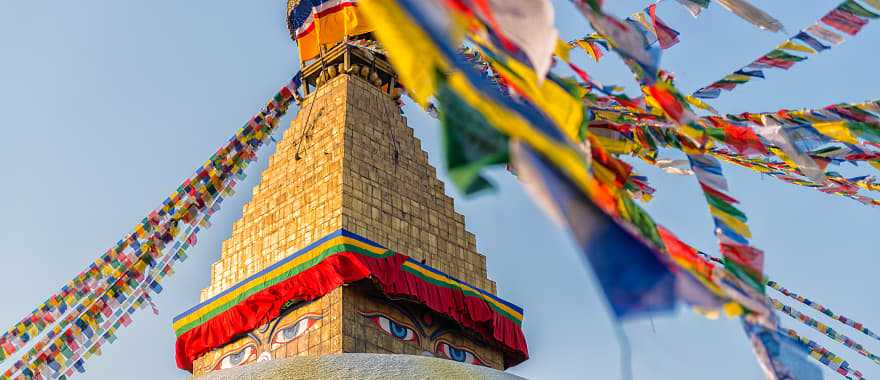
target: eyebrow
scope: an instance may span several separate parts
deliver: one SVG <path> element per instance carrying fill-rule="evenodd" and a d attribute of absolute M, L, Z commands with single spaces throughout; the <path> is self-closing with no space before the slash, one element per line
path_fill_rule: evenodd
<path fill-rule="evenodd" d="M 294 321 L 293 323 L 284 326 L 285 329 L 299 323 L 300 322 L 305 319 L 311 319 L 320 320 L 324 318 L 324 315 L 321 313 L 305 313 Z M 271 331 L 268 335 L 270 343 L 272 342 L 272 338 L 278 331 L 278 326 L 282 318 L 288 316 L 286 315 L 276 319 Z"/>
<path fill-rule="evenodd" d="M 249 337 L 256 341 L 257 344 L 260 345 L 262 344 L 261 338 L 252 332 L 248 332 L 245 337 Z"/>
<path fill-rule="evenodd" d="M 456 329 L 452 328 L 444 327 L 440 327 L 442 328 L 439 328 L 435 331 L 429 336 L 429 339 L 433 341 L 442 336 L 446 334 L 451 333 L 456 331 Z"/>
<path fill-rule="evenodd" d="M 425 331 L 428 326 L 425 326 L 411 311 L 407 309 L 402 306 L 395 303 L 397 301 L 408 301 L 405 299 L 397 299 L 389 297 L 385 299 L 373 296 L 372 295 L 371 299 L 380 303 L 384 305 L 387 305 L 393 308 L 405 316 L 419 329 L 423 336 L 427 336 Z"/>

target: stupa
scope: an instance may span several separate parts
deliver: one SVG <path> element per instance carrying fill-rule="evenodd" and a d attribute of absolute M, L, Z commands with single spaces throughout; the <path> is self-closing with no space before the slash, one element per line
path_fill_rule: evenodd
<path fill-rule="evenodd" d="M 353 2 L 311 1 L 308 19 L 301 21 L 304 4 L 292 0 L 287 8 L 292 35 L 300 44 L 303 92 L 298 114 L 284 133 L 240 219 L 234 223 L 231 237 L 223 242 L 220 259 L 211 266 L 211 284 L 200 293 L 201 303 L 175 318 L 178 365 L 197 376 L 275 378 L 287 368 L 311 368 L 334 378 L 370 376 L 346 372 L 358 363 L 384 363 L 370 373 L 379 379 L 401 369 L 415 377 L 431 377 L 446 373 L 476 373 L 471 365 L 480 366 L 483 376 L 512 377 L 502 371 L 527 359 L 528 354 L 521 326 L 523 309 L 496 296 L 496 284 L 487 277 L 486 258 L 477 251 L 475 235 L 466 230 L 463 216 L 455 211 L 453 202 L 401 111 L 399 100 L 401 88 L 388 61 Z M 304 55 L 303 41 L 310 37 L 318 43 L 317 50 Z M 308 21 L 313 31 L 337 29 L 332 36 L 308 36 Z"/>

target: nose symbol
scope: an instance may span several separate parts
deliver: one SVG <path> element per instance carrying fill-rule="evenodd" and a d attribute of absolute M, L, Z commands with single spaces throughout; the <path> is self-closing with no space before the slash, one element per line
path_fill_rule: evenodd
<path fill-rule="evenodd" d="M 268 361 L 272 359 L 271 354 L 268 352 L 264 352 L 262 353 L 261 353 L 257 360 L 257 362 L 261 362 Z"/>

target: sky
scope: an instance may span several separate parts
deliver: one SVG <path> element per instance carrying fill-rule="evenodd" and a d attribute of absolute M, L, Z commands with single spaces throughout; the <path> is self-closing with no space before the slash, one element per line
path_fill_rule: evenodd
<path fill-rule="evenodd" d="M 0 128 L 8 137 L 0 154 L 4 168 L 0 183 L 0 284 L 0 326 L 11 326 L 123 236 L 249 118 L 298 68 L 294 46 L 286 32 L 283 1 L 171 1 L 130 2 L 85 0 L 73 2 L 0 0 Z M 497 282 L 499 295 L 526 308 L 524 327 L 532 358 L 509 372 L 534 379 L 616 379 L 621 377 L 620 346 L 611 317 L 572 239 L 533 204 L 514 177 L 501 170 L 493 170 L 497 191 L 466 198 L 450 185 L 446 188 L 488 260 L 489 277 Z M 880 313 L 873 290 L 877 287 L 876 211 L 846 198 L 834 197 L 725 165 L 731 191 L 749 217 L 754 245 L 766 251 L 766 271 L 772 279 L 870 327 L 880 327 Z M 199 242 L 156 299 L 161 314 L 141 311 L 102 356 L 87 363 L 86 379 L 174 379 L 189 376 L 174 365 L 171 318 L 198 302 L 198 291 L 209 283 L 209 265 L 214 261 L 275 146 L 267 146 L 237 193 L 213 219 L 215 227 L 201 234 Z M 788 31 L 776 34 L 758 30 L 715 4 L 696 20 L 672 0 L 659 5 L 658 14 L 681 34 L 681 43 L 664 53 L 662 67 L 675 73 L 682 91 L 693 91 L 752 61 L 835 6 L 837 1 L 774 0 L 760 5 L 783 22 Z M 737 320 L 708 320 L 682 308 L 677 313 L 624 325 L 631 350 L 633 376 L 637 379 L 757 379 L 762 377 Z M 880 29 L 875 20 L 854 38 L 787 71 L 769 70 L 767 80 L 750 82 L 710 103 L 724 113 L 756 112 L 876 99 L 879 80 L 876 74 Z M 695 179 L 667 174 L 637 164 L 658 191 L 654 200 L 644 206 L 655 219 L 701 250 L 718 253 L 710 219 Z M 448 182 L 438 146 L 438 123 L 409 104 L 404 111 L 443 180 Z M 634 95 L 637 86 L 619 60 L 610 55 L 597 65 L 576 52 L 576 60 L 600 82 L 622 84 Z M 783 325 L 796 328 L 847 359 L 869 378 L 880 375 L 877 365 L 782 315 Z M 588 25 L 567 1 L 554 1 L 561 37 L 571 39 L 590 33 Z M 647 5 L 646 1 L 610 1 L 606 9 L 622 17 Z M 820 319 L 878 352 L 880 343 L 827 319 Z M 872 168 L 860 167 L 854 173 L 872 174 Z"/>

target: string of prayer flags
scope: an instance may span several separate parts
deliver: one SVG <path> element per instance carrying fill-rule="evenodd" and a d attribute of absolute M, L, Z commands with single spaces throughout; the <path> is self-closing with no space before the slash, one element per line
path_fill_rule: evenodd
<path fill-rule="evenodd" d="M 163 268 L 171 268 L 178 259 L 176 255 L 167 254 L 163 259 L 163 263 L 156 266 L 148 277 L 155 280 L 142 283 L 136 291 L 139 296 L 129 298 L 127 303 L 122 305 L 113 315 L 118 318 L 114 321 L 111 329 L 109 322 L 93 331 L 92 340 L 82 343 L 82 348 L 78 347 L 75 340 L 68 340 L 67 344 L 73 351 L 75 355 L 79 355 L 87 349 L 98 349 L 106 343 L 113 343 L 113 331 L 123 327 L 128 327 L 131 323 L 131 315 L 149 304 L 154 314 L 158 316 L 158 308 L 153 301 L 146 285 L 160 283 L 169 272 Z M 81 359 L 73 363 L 68 361 L 74 368 L 67 368 L 67 377 L 72 377 L 71 369 L 75 369 L 78 373 L 85 373 L 84 363 Z M 190 225 L 182 236 L 188 236 L 194 227 Z M 212 208 L 222 202 L 223 198 L 217 198 Z M 231 181 L 226 189 L 234 187 L 237 182 Z M 202 220 L 208 219 L 211 215 L 205 215 Z M 180 241 L 175 243 L 175 247 L 179 247 Z M 61 372 L 64 368 L 60 368 L 56 372 Z M 182 248 L 179 252 L 185 252 Z"/>
<path fill-rule="evenodd" d="M 831 105 L 821 109 L 721 115 L 702 100 L 765 76 L 765 69 L 787 69 L 861 31 L 877 15 L 879 0 L 847 0 L 819 20 L 759 58 L 688 97 L 675 88 L 673 75 L 659 68 L 660 52 L 677 44 L 680 35 L 657 15 L 656 2 L 622 20 L 602 12 L 601 0 L 571 0 L 598 33 L 561 45 L 553 21 L 553 5 L 547 0 L 529 2 L 453 0 L 430 2 L 414 0 L 361 0 L 356 7 L 335 7 L 336 1 L 304 0 L 288 8 L 289 25 L 304 60 L 317 55 L 322 44 L 339 41 L 356 30 L 371 31 L 381 43 L 364 39 L 346 43 L 388 57 L 412 99 L 441 118 L 447 162 L 453 182 L 468 194 L 491 186 L 481 173 L 488 165 L 509 164 L 537 203 L 574 235 L 616 318 L 626 320 L 672 309 L 681 301 L 703 314 L 739 317 L 768 378 L 815 379 L 816 367 L 804 360 L 807 354 L 842 375 L 863 378 L 841 358 L 790 330 L 780 330 L 773 303 L 764 293 L 763 252 L 751 246 L 747 218 L 729 192 L 719 160 L 725 160 L 781 180 L 874 205 L 880 203 L 861 193 L 880 190 L 880 183 L 872 176 L 845 177 L 827 167 L 864 161 L 880 169 L 880 102 Z M 85 362 L 117 339 L 118 330 L 132 324 L 133 313 L 148 306 L 158 313 L 153 296 L 163 291 L 163 281 L 175 271 L 223 201 L 244 178 L 246 168 L 270 137 L 291 101 L 299 101 L 299 73 L 263 109 L 112 248 L 0 337 L 0 361 L 21 355 L 2 378 L 69 377 L 85 371 Z M 711 215 L 723 258 L 721 266 L 658 225 L 635 199 L 649 200 L 655 189 L 618 155 L 633 155 L 668 172 L 696 176 Z M 569 48 L 578 46 L 597 61 L 609 50 L 621 56 L 641 85 L 642 94 L 629 98 L 620 87 L 603 85 L 568 60 Z M 781 30 L 781 23 L 744 0 L 716 0 L 720 5 L 765 30 Z M 878 358 L 845 336 L 784 306 L 776 307 L 873 360 Z M 554 53 L 578 75 L 569 79 L 551 72 Z M 688 161 L 660 159 L 661 147 L 686 152 Z M 862 326 L 812 303 L 813 307 L 877 339 Z M 676 0 L 697 15 L 711 0 Z M 713 116 L 697 117 L 692 107 L 708 110 Z"/>
<path fill-rule="evenodd" d="M 807 357 L 811 350 L 802 343 L 783 335 L 775 328 L 769 329 L 743 319 L 742 324 L 752 343 L 754 353 L 767 379 L 780 380 L 787 379 L 810 380 L 823 380 L 821 369 L 809 361 Z"/>
<path fill-rule="evenodd" d="M 410 46 L 430 47 L 432 43 L 443 45 L 443 40 L 437 41 L 436 36 L 444 36 L 448 31 L 431 24 L 436 18 L 426 18 L 420 12 L 420 7 L 429 5 L 417 4 L 404 0 L 396 2 L 389 1 L 381 2 L 377 0 L 364 3 L 371 18 L 377 25 L 377 35 L 387 48 L 392 58 L 392 64 L 395 59 L 407 62 L 406 54 L 417 54 L 421 57 L 431 56 L 430 52 L 414 52 L 394 43 L 403 41 L 402 35 L 405 33 Z M 545 151 L 546 144 L 534 145 L 539 140 L 522 136 L 524 142 L 514 145 L 522 149 L 513 155 L 518 160 L 529 159 L 526 164 L 516 164 L 518 174 L 527 182 L 537 183 L 544 187 L 544 192 L 539 191 L 535 198 L 543 199 L 542 203 L 546 205 L 548 197 L 551 203 L 572 205 L 574 200 L 579 198 L 575 189 L 563 191 L 561 186 L 566 176 L 571 175 L 576 181 L 581 180 L 576 173 L 567 171 L 567 165 L 555 160 L 559 158 L 558 152 Z M 610 278 L 597 272 L 604 289 L 612 305 L 613 312 L 620 317 L 628 317 L 642 313 L 665 309 L 675 302 L 675 294 L 661 289 L 666 289 L 662 284 L 666 283 L 668 277 L 661 272 L 649 272 L 653 275 L 646 275 L 624 286 L 620 284 L 601 280 Z M 594 160 L 593 165 L 593 170 L 596 174 L 596 180 L 614 194 L 616 188 L 620 190 L 625 182 L 619 179 L 629 177 L 624 168 L 610 163 L 617 162 L 613 159 L 607 161 L 610 165 L 602 164 L 602 159 L 611 159 L 595 152 L 591 155 Z M 550 207 L 550 215 L 556 215 L 558 220 L 566 220 L 578 237 L 580 223 L 576 223 L 579 217 L 571 207 Z M 642 232 L 650 235 L 652 228 L 645 225 L 651 219 L 635 208 L 631 209 L 627 208 L 626 216 Z M 432 42 L 412 44 L 413 36 L 419 36 L 420 28 L 409 29 L 405 22 L 415 20 L 419 26 L 430 32 L 424 35 Z M 601 249 L 587 247 L 584 253 L 598 255 L 601 259 L 594 261 L 593 266 L 597 271 L 608 267 L 604 264 L 607 258 L 603 257 Z M 522 111 L 522 106 L 530 103 L 520 104 L 501 103 L 502 107 L 495 106 L 491 111 L 496 115 L 507 107 L 516 106 L 505 111 Z M 461 91 L 466 89 L 461 87 L 455 87 L 456 83 L 453 79 L 457 72 L 446 67 L 443 72 L 450 76 L 445 79 L 453 91 Z M 442 66 L 450 63 L 458 70 L 467 71 L 468 67 L 459 67 L 456 62 L 456 58 L 447 54 L 445 60 L 434 63 Z M 503 61 L 511 57 L 494 57 L 491 64 L 503 73 L 508 69 Z M 523 100 L 536 101 L 539 109 L 543 109 L 536 92 L 520 91 L 525 95 Z M 595 188 L 591 184 L 590 177 L 586 177 L 585 194 L 594 196 L 598 195 Z M 618 208 L 606 200 L 595 204 L 610 211 Z M 499 54 L 500 50 L 494 50 L 489 46 L 482 46 L 484 54 Z M 511 131 L 510 126 L 499 125 L 490 119 L 491 124 L 505 132 Z M 381 25 L 382 20 L 395 20 L 395 26 L 386 28 Z M 413 69 L 411 65 L 401 63 L 396 69 L 403 71 Z M 562 175 L 551 176 L 554 165 L 559 165 Z M 606 241 L 594 234 L 588 241 Z M 616 198 L 628 207 L 628 197 Z M 432 88 L 422 88 L 428 92 L 420 94 L 421 98 L 431 93 Z M 624 251 L 643 252 L 637 249 L 627 250 L 615 249 L 616 252 Z M 619 243 L 627 239 L 618 237 L 612 240 Z M 494 94 L 490 93 L 482 95 L 490 100 Z M 442 14 L 441 10 L 433 10 L 432 15 Z M 653 257 L 649 254 L 638 254 L 642 258 Z M 395 3 L 403 3 L 402 8 L 396 8 Z M 454 49 L 446 48 L 440 51 L 450 52 Z M 407 74 L 401 73 L 401 77 L 415 74 L 411 72 Z M 553 129 L 544 129 L 541 133 L 551 132 Z M 489 109 L 474 107 L 484 112 Z M 656 225 L 652 231 L 656 238 Z M 632 269 L 646 269 L 647 267 L 639 265 L 641 268 Z M 538 151 L 532 151 L 533 147 L 538 147 Z M 650 299 L 643 299 L 647 295 L 651 295 Z M 586 217 L 594 221 L 596 217 Z M 464 76 L 470 81 L 473 77 Z M 609 268 L 618 268 L 614 264 Z M 527 81 L 522 85 L 530 85 Z M 549 157 L 550 161 L 542 161 Z M 654 241 L 649 236 L 648 241 Z M 575 182 L 577 186 L 583 184 Z M 566 150 L 563 144 L 562 151 Z M 540 157 L 545 154 L 547 158 Z M 439 70 L 431 70 L 435 73 Z M 535 172 L 529 173 L 530 169 Z M 660 282 L 652 281 L 656 279 Z"/>
<path fill-rule="evenodd" d="M 571 214 L 569 225 L 576 237 L 587 234 L 592 223 L 582 222 L 583 218 L 599 221 L 605 213 L 618 216 L 657 245 L 661 245 L 655 226 L 644 212 L 627 197 L 620 197 L 617 202 L 606 192 L 623 193 L 631 169 L 612 156 L 593 152 L 592 175 L 571 140 L 579 129 L 562 129 L 555 123 L 579 126 L 579 121 L 571 123 L 550 108 L 541 96 L 556 85 L 553 80 L 545 80 L 542 85 L 552 87 L 536 88 L 537 78 L 528 70 L 518 78 L 507 75 L 515 65 L 516 58 L 507 55 L 504 47 L 481 41 L 475 42 L 493 66 L 522 96 L 515 103 L 497 93 L 497 87 L 483 85 L 484 79 L 470 72 L 474 69 L 458 59 L 445 37 L 457 33 L 437 24 L 438 18 L 424 16 L 425 9 L 434 5 L 407 0 L 391 1 L 372 0 L 363 2 L 365 12 L 377 26 L 377 35 L 387 49 L 401 79 L 408 88 L 413 88 L 408 78 L 415 76 L 414 68 L 433 73 L 445 73 L 440 79 L 473 108 L 482 113 L 490 125 L 514 139 L 525 152 L 517 154 L 521 158 L 528 157 L 531 164 L 514 165 L 520 176 L 534 178 L 525 171 L 536 168 L 540 184 L 553 183 L 549 194 L 552 204 L 558 202 L 569 204 L 576 199 L 587 208 L 599 209 L 601 213 Z M 613 264 L 612 255 L 603 254 L 609 247 L 635 243 L 627 229 L 613 235 L 606 229 L 605 248 L 585 248 L 585 254 L 599 257 L 595 269 L 599 278 L 609 279 L 604 288 L 616 314 L 628 318 L 653 311 L 669 309 L 676 298 L 669 270 L 650 248 L 614 250 L 632 252 L 634 258 Z M 605 271 L 607 267 L 625 269 L 625 263 L 643 263 L 627 271 L 643 275 L 626 276 L 639 281 L 613 280 L 619 273 Z M 575 212 L 569 208 L 551 207 L 549 212 L 554 215 L 554 211 Z M 548 118 L 534 117 L 533 109 L 545 111 Z M 413 57 L 420 57 L 422 64 L 414 66 L 407 63 Z M 416 100 L 438 89 L 422 87 L 428 93 L 417 93 Z M 442 58 L 425 66 L 424 57 L 438 57 Z M 473 90 L 480 91 L 480 96 L 461 96 Z M 431 8 L 431 15 L 444 14 L 444 10 Z M 602 225 L 612 226 L 618 222 L 610 219 Z M 431 78 L 422 78 L 420 84 L 432 83 Z M 442 70 L 431 69 L 431 64 L 440 66 Z M 389 20 L 394 20 L 393 25 L 383 26 Z M 536 194 L 535 199 L 548 199 Z M 503 115 L 518 116 L 499 118 Z"/>
<path fill-rule="evenodd" d="M 658 42 L 661 48 L 665 50 L 677 44 L 680 33 L 672 28 L 657 16 L 656 11 L 657 5 L 664 0 L 659 0 L 644 9 L 634 13 L 624 20 L 634 26 L 649 38 L 648 43 Z M 782 24 L 771 16 L 743 0 L 716 0 L 727 9 L 760 28 L 777 32 L 782 29 Z M 597 61 L 601 58 L 601 54 L 598 50 L 599 46 L 604 46 L 607 52 L 607 45 L 596 45 L 590 40 L 603 39 L 594 35 L 569 42 L 569 46 L 578 46 Z M 684 6 L 696 17 L 702 9 L 708 7 L 710 0 L 677 0 Z"/>
<path fill-rule="evenodd" d="M 733 205 L 738 201 L 726 194 L 728 189 L 726 180 L 722 174 L 720 162 L 715 158 L 705 154 L 689 154 L 688 159 L 702 189 L 708 205 L 716 227 L 715 232 L 720 244 L 721 252 L 725 259 L 725 267 L 733 273 L 741 280 L 749 284 L 755 289 L 763 293 L 763 252 L 750 246 L 747 239 L 751 237 L 751 232 L 746 224 L 747 216 Z"/>
<path fill-rule="evenodd" d="M 611 48 L 622 57 L 632 70 L 638 71 L 640 81 L 651 83 L 655 81 L 659 67 L 660 49 L 650 46 L 649 33 L 638 21 L 625 22 L 595 9 L 587 2 L 583 0 L 572 0 L 576 7 L 589 22 L 593 29 L 608 41 Z"/>
<path fill-rule="evenodd" d="M 805 305 L 810 307 L 833 319 L 850 327 L 868 336 L 877 340 L 880 340 L 880 336 L 870 330 L 861 323 L 847 317 L 835 313 L 830 309 L 816 302 L 802 296 L 782 286 L 774 281 L 768 281 L 767 285 L 771 288 L 790 298 L 794 299 Z"/>
<path fill-rule="evenodd" d="M 861 345 L 850 338 L 836 331 L 832 328 L 790 307 L 771 297 L 768 297 L 772 306 L 792 318 L 799 321 L 808 326 L 851 349 L 880 365 L 880 357 L 870 352 Z"/>
<path fill-rule="evenodd" d="M 141 271 L 153 258 L 157 251 L 176 235 L 177 223 L 181 221 L 186 222 L 204 200 L 212 196 L 218 182 L 214 166 L 229 171 L 238 170 L 248 157 L 252 139 L 242 136 L 238 136 L 212 156 L 211 160 L 188 179 L 169 197 L 125 238 L 62 288 L 59 293 L 51 297 L 0 338 L 7 352 L 14 351 L 22 346 L 34 336 L 40 333 L 47 324 L 42 322 L 34 325 L 33 321 L 53 321 L 88 294 L 92 296 L 114 282 L 112 278 L 128 265 Z M 281 91 L 282 97 L 290 97 L 293 93 L 289 87 Z M 261 133 L 250 125 L 245 130 Z M 133 249 L 132 253 L 126 253 L 125 249 Z M 133 276 L 138 277 L 140 272 L 134 272 Z"/>
<path fill-rule="evenodd" d="M 760 158 L 749 158 L 721 149 L 713 149 L 710 154 L 729 163 L 767 175 L 788 183 L 815 189 L 827 194 L 841 196 L 853 199 L 865 205 L 878 206 L 880 201 L 871 198 L 857 193 L 859 188 L 867 188 L 874 191 L 876 186 L 866 177 L 859 182 L 837 176 L 832 173 L 826 173 L 826 183 L 817 183 L 796 173 L 796 169 L 785 162 L 769 163 Z"/>
<path fill-rule="evenodd" d="M 688 159 L 702 189 L 715 225 L 715 233 L 718 238 L 725 268 L 759 294 L 753 295 L 753 301 L 762 302 L 764 298 L 763 252 L 751 246 L 747 240 L 751 235 L 746 223 L 747 219 L 744 213 L 732 205 L 738 201 L 726 194 L 728 184 L 722 174 L 720 162 L 710 155 L 690 153 Z M 778 320 L 772 315 L 765 318 L 765 325 L 748 319 L 742 319 L 742 325 L 752 344 L 753 349 L 768 378 L 775 379 L 790 378 L 793 366 L 789 358 L 780 354 L 778 350 L 781 344 L 780 338 L 775 332 L 778 326 Z"/>
<path fill-rule="evenodd" d="M 794 329 L 779 328 L 780 336 L 788 338 L 790 342 L 794 343 L 811 357 L 835 372 L 848 379 L 859 380 L 865 380 L 861 372 L 853 368 L 843 359 L 814 341 L 800 335 Z M 794 378 L 800 379 L 799 376 Z"/>
<path fill-rule="evenodd" d="M 873 145 L 871 132 L 879 129 L 871 125 L 879 122 L 875 112 L 879 108 L 876 101 L 859 103 L 844 103 L 811 110 L 781 110 L 774 113 L 727 115 L 727 121 L 715 115 L 695 120 L 703 129 L 694 130 L 700 135 L 704 134 L 716 142 L 716 147 L 706 152 L 715 157 L 796 185 L 814 188 L 828 194 L 847 197 L 868 205 L 878 205 L 878 201 L 858 193 L 860 189 L 874 191 L 878 189 L 875 179 L 869 176 L 856 177 L 849 179 L 830 171 L 824 174 L 826 180 L 818 182 L 803 176 L 795 162 L 790 160 L 777 146 L 770 144 L 755 133 L 756 128 L 764 128 L 766 116 L 775 124 L 781 124 L 793 132 L 794 145 L 805 147 L 804 142 L 810 140 L 817 146 L 833 142 L 813 127 L 817 122 L 847 120 L 845 124 L 820 124 L 819 128 L 828 130 L 828 126 L 851 129 L 850 134 L 862 136 L 864 140 L 857 145 L 849 144 L 837 147 L 829 146 L 807 152 L 814 162 L 839 163 L 877 160 L 879 154 Z M 634 154 L 644 159 L 653 166 L 658 146 L 679 148 L 687 146 L 693 142 L 682 140 L 674 127 L 684 119 L 680 112 L 687 109 L 668 83 L 658 82 L 658 86 L 666 86 L 670 89 L 659 96 L 647 98 L 651 103 L 663 107 L 664 112 L 673 111 L 671 118 L 680 118 L 670 123 L 654 115 L 636 114 L 629 107 L 588 104 L 593 120 L 589 128 L 602 146 L 617 154 Z M 596 124 L 600 120 L 611 121 L 618 131 L 628 131 L 623 134 L 616 132 L 605 132 L 607 124 Z M 723 143 L 735 152 L 723 148 L 717 143 Z M 608 101 L 614 102 L 615 98 L 608 97 Z"/>
<path fill-rule="evenodd" d="M 854 0 L 846 0 L 826 14 L 817 22 L 799 32 L 779 45 L 773 50 L 718 81 L 699 89 L 693 93 L 694 97 L 702 99 L 714 99 L 719 97 L 722 91 L 731 91 L 738 86 L 757 78 L 764 78 L 764 69 L 779 69 L 788 70 L 797 63 L 806 60 L 811 55 L 830 49 L 831 45 L 838 45 L 844 42 L 845 37 L 833 30 L 852 36 L 856 35 L 870 20 L 878 18 L 880 14 L 873 12 Z M 723 4 L 730 0 L 716 0 Z"/>
<path fill-rule="evenodd" d="M 130 314 L 146 302 L 154 306 L 149 293 L 157 294 L 162 291 L 161 280 L 173 273 L 173 264 L 178 261 L 181 253 L 196 243 L 195 236 L 223 201 L 222 194 L 228 194 L 236 183 L 233 178 L 241 178 L 245 167 L 256 158 L 256 151 L 268 140 L 278 121 L 294 98 L 301 83 L 298 75 L 268 102 L 261 112 L 246 124 L 222 147 L 169 197 L 126 237 L 68 284 L 0 338 L 0 346 L 6 358 L 27 346 L 31 346 L 2 376 L 10 379 L 19 372 L 27 377 L 35 377 L 45 373 L 55 377 L 74 373 L 65 369 L 66 364 L 72 365 L 77 372 L 83 365 L 77 361 L 67 360 L 79 349 L 85 349 L 84 340 L 99 340 L 84 353 L 85 358 L 100 352 L 100 343 L 116 341 L 115 331 L 130 324 Z M 182 235 L 180 230 L 183 225 L 188 226 Z"/>

